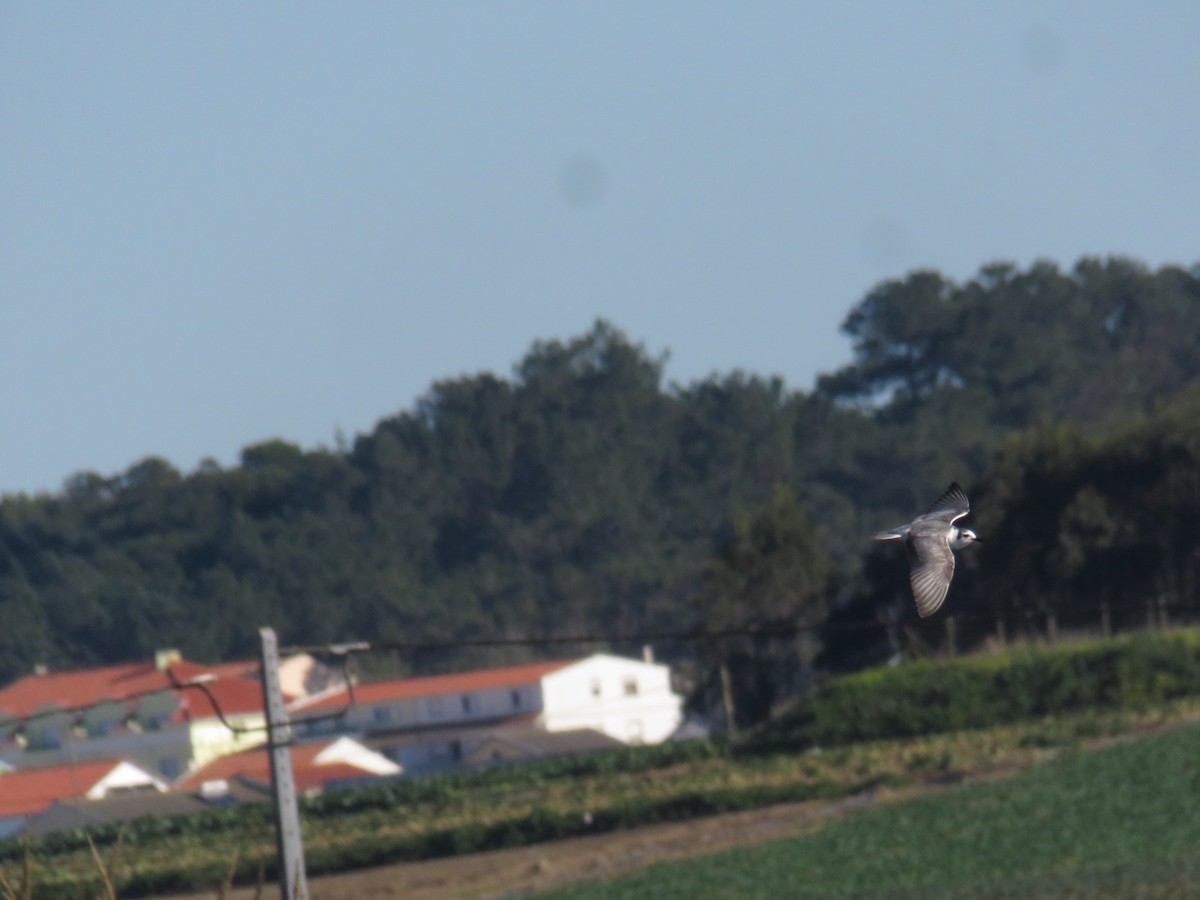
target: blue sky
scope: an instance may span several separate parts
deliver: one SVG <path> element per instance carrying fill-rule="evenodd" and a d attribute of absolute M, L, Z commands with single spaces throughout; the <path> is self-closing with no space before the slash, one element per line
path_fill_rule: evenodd
<path fill-rule="evenodd" d="M 437 380 L 486 370 L 507 376 L 533 340 L 577 336 L 603 316 L 653 352 L 670 351 L 667 378 L 682 383 L 739 368 L 809 389 L 816 375 L 850 361 L 850 343 L 836 330 L 848 309 L 879 281 L 925 267 L 965 280 L 991 260 L 1073 262 L 1081 255 L 1127 254 L 1152 266 L 1200 261 L 1200 3 L 650 3 L 21 3 L 0 0 L 0 493 L 58 490 L 72 472 L 116 473 L 153 454 L 189 472 L 206 456 L 233 465 L 242 446 L 277 436 L 311 448 L 372 429 L 378 420 L 408 407 Z"/>

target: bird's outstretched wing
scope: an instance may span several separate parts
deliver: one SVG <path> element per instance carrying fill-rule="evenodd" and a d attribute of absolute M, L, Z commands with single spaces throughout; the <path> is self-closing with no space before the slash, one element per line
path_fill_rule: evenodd
<path fill-rule="evenodd" d="M 910 582 L 919 615 L 923 618 L 934 614 L 944 602 L 955 570 L 955 558 L 949 547 L 946 532 L 940 531 L 936 533 L 911 533 L 905 542 L 910 562 Z"/>
<path fill-rule="evenodd" d="M 952 482 L 945 492 L 920 519 L 933 518 L 947 523 L 951 523 L 964 516 L 970 511 L 969 501 L 964 491 L 956 482 Z"/>

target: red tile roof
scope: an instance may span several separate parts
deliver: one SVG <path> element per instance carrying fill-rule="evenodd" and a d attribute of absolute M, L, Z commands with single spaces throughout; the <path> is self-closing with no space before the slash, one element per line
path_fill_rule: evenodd
<path fill-rule="evenodd" d="M 225 716 L 241 716 L 263 712 L 262 686 L 259 682 L 241 678 L 221 678 L 205 684 L 208 694 L 196 687 L 182 690 L 179 704 L 170 721 L 174 723 L 218 716 L 209 693 Z"/>
<path fill-rule="evenodd" d="M 110 666 L 28 675 L 0 690 L 0 710 L 16 716 L 27 715 L 49 707 L 77 707 L 109 700 L 119 700 L 157 690 L 166 690 L 172 686 L 167 670 L 159 670 L 152 661 Z M 179 660 L 168 667 L 180 681 L 206 674 L 227 678 L 253 671 L 253 666 L 243 663 L 212 666 Z"/>
<path fill-rule="evenodd" d="M 28 815 L 41 811 L 57 800 L 83 796 L 120 764 L 122 760 L 110 759 L 49 767 L 11 771 L 0 774 L 0 818 Z"/>
<path fill-rule="evenodd" d="M 208 665 L 180 660 L 161 670 L 151 661 L 85 669 L 27 675 L 0 690 L 0 712 L 19 718 L 55 708 L 70 709 L 84 707 L 107 701 L 120 701 L 172 688 L 171 674 L 180 681 L 213 674 L 217 679 L 206 684 L 227 714 L 236 715 L 262 710 L 261 689 L 256 676 L 256 665 L 251 663 Z M 211 703 L 199 689 L 183 690 L 179 709 L 174 718 L 175 722 L 184 718 L 183 710 L 188 709 L 192 719 L 215 716 Z"/>
<path fill-rule="evenodd" d="M 512 667 L 482 670 L 462 673 L 383 681 L 355 686 L 355 700 L 358 705 L 421 697 L 464 693 L 481 690 L 522 686 L 538 682 L 544 676 L 576 662 L 576 660 L 560 660 Z M 339 692 L 321 696 L 311 702 L 301 702 L 294 708 L 306 710 L 335 708 L 346 704 L 346 692 Z"/>
<path fill-rule="evenodd" d="M 174 786 L 175 790 L 196 791 L 206 782 L 244 778 L 270 784 L 270 763 L 267 749 L 258 748 L 218 758 L 206 765 L 182 777 Z M 331 742 L 295 745 L 291 749 L 291 759 L 296 789 L 302 792 L 317 789 L 330 781 L 374 776 L 375 773 L 341 760 L 324 763 L 316 763 L 316 758 Z"/>

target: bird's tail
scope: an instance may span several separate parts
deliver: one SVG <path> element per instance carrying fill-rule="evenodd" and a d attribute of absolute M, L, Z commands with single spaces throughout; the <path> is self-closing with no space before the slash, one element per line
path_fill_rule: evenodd
<path fill-rule="evenodd" d="M 906 536 L 906 529 L 895 529 L 893 530 L 881 531 L 874 534 L 872 539 L 879 541 L 900 540 Z"/>

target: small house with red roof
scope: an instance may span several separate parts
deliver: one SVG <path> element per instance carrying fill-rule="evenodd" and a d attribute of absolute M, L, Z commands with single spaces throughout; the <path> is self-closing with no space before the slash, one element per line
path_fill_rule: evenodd
<path fill-rule="evenodd" d="M 18 833 L 29 818 L 43 812 L 58 800 L 74 798 L 101 799 L 117 793 L 140 791 L 161 792 L 167 790 L 168 784 L 155 774 L 128 760 L 108 759 L 68 763 L 61 765 L 0 772 L 0 839 Z"/>
<path fill-rule="evenodd" d="M 289 748 L 295 788 L 299 793 L 311 795 L 322 791 L 335 782 L 342 785 L 385 777 L 394 777 L 403 773 L 400 766 L 349 737 L 340 737 L 332 740 L 296 745 Z M 257 748 L 218 758 L 186 775 L 172 787 L 177 791 L 197 792 L 207 797 L 217 796 L 229 790 L 229 786 L 234 780 L 270 785 L 270 759 L 266 748 Z"/>

